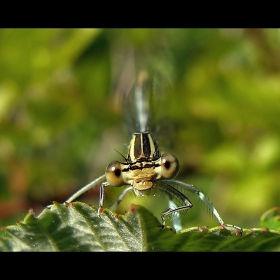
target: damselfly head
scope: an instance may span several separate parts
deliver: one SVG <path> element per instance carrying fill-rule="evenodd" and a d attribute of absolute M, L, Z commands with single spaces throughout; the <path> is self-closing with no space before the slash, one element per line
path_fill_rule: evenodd
<path fill-rule="evenodd" d="M 136 196 L 143 196 L 148 195 L 147 189 L 148 191 L 155 187 L 155 181 L 174 178 L 178 174 L 180 165 L 177 157 L 169 153 L 165 153 L 161 155 L 151 136 L 147 131 L 142 133 L 134 133 L 130 145 L 127 161 L 122 163 L 115 161 L 108 165 L 105 171 L 107 181 L 110 185 L 115 186 L 129 185 L 133 187 Z"/>

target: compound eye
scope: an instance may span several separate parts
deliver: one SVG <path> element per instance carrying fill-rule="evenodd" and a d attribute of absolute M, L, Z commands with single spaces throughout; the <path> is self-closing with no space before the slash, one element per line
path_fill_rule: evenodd
<path fill-rule="evenodd" d="M 115 162 L 110 163 L 106 168 L 105 172 L 106 178 L 109 184 L 114 186 L 118 186 L 123 185 L 122 170 L 121 163 L 117 161 L 113 161 Z"/>
<path fill-rule="evenodd" d="M 161 162 L 162 176 L 167 179 L 173 178 L 178 174 L 180 166 L 178 159 L 173 155 L 168 153 L 164 153 L 161 157 Z"/>

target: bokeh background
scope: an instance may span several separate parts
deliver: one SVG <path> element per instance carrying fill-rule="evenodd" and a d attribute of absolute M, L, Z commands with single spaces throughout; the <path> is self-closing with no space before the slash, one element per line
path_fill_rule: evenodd
<path fill-rule="evenodd" d="M 62 202 L 84 185 L 104 173 L 105 167 L 113 160 L 122 160 L 120 153 L 126 155 L 130 136 L 124 128 L 123 109 L 119 106 L 117 93 L 129 87 L 136 73 L 144 69 L 158 77 L 153 105 L 155 116 L 153 120 L 161 150 L 175 154 L 180 159 L 181 167 L 178 179 L 195 185 L 209 197 L 225 221 L 247 228 L 259 226 L 259 218 L 266 210 L 280 205 L 280 29 L 0 29 L 0 226 L 15 224 L 17 220 L 22 220 L 31 207 L 37 215 L 54 200 Z M 185 227 L 217 224 L 198 199 L 189 195 L 194 207 L 182 216 Z M 162 196 L 135 200 L 130 195 L 122 204 L 119 211 L 126 211 L 131 203 L 145 204 L 157 216 L 168 207 L 166 199 Z M 123 189 L 110 187 L 105 190 L 105 206 L 109 206 Z M 78 199 L 97 206 L 99 188 L 90 191 Z"/>

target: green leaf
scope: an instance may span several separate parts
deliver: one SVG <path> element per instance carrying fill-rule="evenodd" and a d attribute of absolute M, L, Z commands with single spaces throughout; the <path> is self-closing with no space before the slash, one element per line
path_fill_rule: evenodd
<path fill-rule="evenodd" d="M 65 206 L 55 202 L 50 209 L 46 209 L 37 217 L 32 213 L 27 214 L 24 220 L 19 222 L 15 225 L 8 226 L 3 228 L 5 235 L 0 235 L 0 251 L 267 251 L 280 249 L 280 231 L 264 229 L 245 229 L 242 236 L 238 234 L 235 229 L 216 227 L 209 229 L 205 227 L 185 229 L 177 233 L 169 227 L 160 230 L 160 224 L 156 217 L 144 207 L 140 206 L 132 206 L 129 212 L 124 215 L 120 215 L 106 209 L 101 213 L 101 217 L 98 216 L 96 208 L 84 203 L 76 202 Z"/>
<path fill-rule="evenodd" d="M 276 230 L 280 230 L 280 211 L 279 207 L 272 207 L 274 208 L 270 209 L 264 213 L 261 217 L 260 222 L 260 226 L 264 228 L 274 229 Z"/>

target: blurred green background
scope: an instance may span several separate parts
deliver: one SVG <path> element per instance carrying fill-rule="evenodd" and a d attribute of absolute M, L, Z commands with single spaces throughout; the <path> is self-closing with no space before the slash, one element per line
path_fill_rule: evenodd
<path fill-rule="evenodd" d="M 155 121 L 159 123 L 159 141 L 161 150 L 175 154 L 180 160 L 181 168 L 177 179 L 195 185 L 209 197 L 226 223 L 232 223 L 246 228 L 259 226 L 259 218 L 264 211 L 280 205 L 280 29 L 0 29 L 0 226 L 15 224 L 16 220 L 22 220 L 31 207 L 37 215 L 54 200 L 62 202 L 84 185 L 104 173 L 105 167 L 113 160 L 123 160 L 119 153 L 126 154 L 131 135 L 125 133 L 122 114 L 116 98 L 118 90 L 126 87 L 132 82 L 134 72 L 127 66 L 133 61 L 135 72 L 146 69 L 152 73 L 160 73 L 162 80 L 162 93 L 158 93 L 158 102 L 154 101 Z M 216 225 L 216 221 L 210 217 L 203 205 L 196 197 L 188 196 L 195 206 L 182 216 L 185 226 Z M 130 196 L 123 202 L 121 211 L 126 211 L 131 203 L 140 203 L 145 205 L 158 216 L 168 207 L 163 196 L 135 200 Z M 99 189 L 95 188 L 78 199 L 97 206 Z M 105 195 L 105 206 L 109 206 L 123 188 L 109 187 Z"/>

